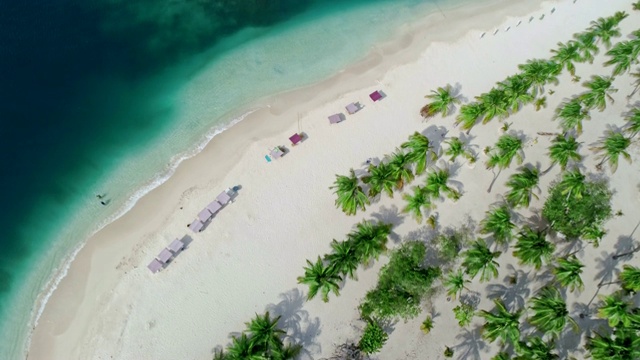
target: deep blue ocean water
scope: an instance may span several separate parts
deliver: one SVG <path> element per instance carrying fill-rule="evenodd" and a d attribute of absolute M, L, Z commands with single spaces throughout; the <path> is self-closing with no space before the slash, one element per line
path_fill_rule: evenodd
<path fill-rule="evenodd" d="M 57 261 L 42 261 L 60 254 L 53 251 L 55 241 L 79 242 L 86 236 L 65 228 L 64 224 L 74 221 L 104 218 L 117 202 L 115 189 L 100 188 L 105 180 L 130 154 L 142 152 L 173 127 L 179 108 L 171 101 L 181 87 L 216 58 L 249 44 L 270 31 L 285 31 L 280 26 L 298 17 L 309 22 L 318 17 L 334 16 L 341 22 L 352 20 L 338 18 L 346 9 L 383 4 L 404 9 L 397 16 L 409 17 L 412 7 L 428 1 L 412 0 L 235 0 L 53 0 L 24 0 L 0 2 L 0 160 L 0 203 L 3 207 L 0 218 L 0 327 L 24 325 L 25 314 L 15 314 L 12 302 L 18 290 L 25 292 L 32 302 L 48 277 L 41 277 L 25 290 L 27 276 L 41 265 L 40 271 L 46 273 Z M 384 27 L 385 18 L 359 19 L 383 34 L 394 30 Z M 103 208 L 94 196 L 102 192 L 115 203 Z M 162 169 L 146 169 L 138 178 L 147 179 Z M 284 81 L 274 89 L 281 90 L 292 87 L 291 83 Z M 326 77 L 331 71 L 332 62 L 319 74 Z M 142 186 L 145 181 L 137 180 L 125 186 Z M 256 66 L 262 65 L 263 58 L 256 58 Z"/>

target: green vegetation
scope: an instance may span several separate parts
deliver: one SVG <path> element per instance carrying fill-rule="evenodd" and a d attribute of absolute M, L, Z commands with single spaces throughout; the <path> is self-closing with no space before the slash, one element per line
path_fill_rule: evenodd
<path fill-rule="evenodd" d="M 438 156 L 433 149 L 428 138 L 420 133 L 416 132 L 409 137 L 409 140 L 401 145 L 401 149 L 409 149 L 408 157 L 409 159 L 415 166 L 415 171 L 416 175 L 423 174 L 427 166 L 427 162 L 429 161 L 433 162 L 437 160 Z"/>
<path fill-rule="evenodd" d="M 431 316 L 427 316 L 426 318 L 421 324 L 420 328 L 424 334 L 428 334 L 433 328 L 434 326 L 433 321 Z"/>
<path fill-rule="evenodd" d="M 514 358 L 514 360 L 553 360 L 560 359 L 559 355 L 553 353 L 554 346 L 554 342 L 547 343 L 537 336 L 530 336 L 519 342 L 516 347 L 516 353 L 519 355 Z"/>
<path fill-rule="evenodd" d="M 485 217 L 480 224 L 481 228 L 479 233 L 484 234 L 492 234 L 494 241 L 500 244 L 507 244 L 512 240 L 513 236 L 512 232 L 516 225 L 511 220 L 511 210 L 505 205 L 499 205 L 501 206 L 494 207 L 487 212 Z"/>
<path fill-rule="evenodd" d="M 403 210 L 403 212 L 411 214 L 418 223 L 421 223 L 423 218 L 423 211 L 427 211 L 434 208 L 436 206 L 432 203 L 432 199 L 426 188 L 421 186 L 417 186 L 413 188 L 413 194 L 404 194 L 403 197 L 407 204 Z"/>
<path fill-rule="evenodd" d="M 564 133 L 574 130 L 579 134 L 581 134 L 583 129 L 582 121 L 590 119 L 588 108 L 584 107 L 582 102 L 579 98 L 575 98 L 562 104 L 557 110 L 554 119 L 558 119 Z"/>
<path fill-rule="evenodd" d="M 446 142 L 450 147 L 445 151 L 445 155 L 450 156 L 449 162 L 454 162 L 459 156 L 467 159 L 469 162 L 474 163 L 476 159 L 472 152 L 465 148 L 465 144 L 457 137 L 453 137 Z"/>
<path fill-rule="evenodd" d="M 357 178 L 353 169 L 350 169 L 350 176 L 336 175 L 336 180 L 330 189 L 335 189 L 334 192 L 337 196 L 335 203 L 336 207 L 342 209 L 343 212 L 348 215 L 355 215 L 358 209 L 363 211 L 366 210 L 366 205 L 370 204 L 369 200 L 359 184 Z"/>
<path fill-rule="evenodd" d="M 551 260 L 555 247 L 553 244 L 546 239 L 546 231 L 534 230 L 527 226 L 524 226 L 517 236 L 517 241 L 515 246 L 516 250 L 512 254 L 519 259 L 521 264 L 531 265 L 538 269 L 542 266 L 543 261 L 548 264 Z"/>
<path fill-rule="evenodd" d="M 542 332 L 546 334 L 550 334 L 557 337 L 563 330 L 568 322 L 572 325 L 577 332 L 578 325 L 569 315 L 566 304 L 559 291 L 556 287 L 550 286 L 546 286 L 539 291 L 538 295 L 531 299 L 531 309 L 535 314 L 529 318 L 529 322 L 534 325 Z"/>
<path fill-rule="evenodd" d="M 487 168 L 493 168 L 497 166 L 501 169 L 509 168 L 514 157 L 516 158 L 519 164 L 521 164 L 523 160 L 523 141 L 514 135 L 505 134 L 500 137 L 495 145 L 492 149 L 489 160 L 487 162 Z"/>
<path fill-rule="evenodd" d="M 445 280 L 444 278 L 443 284 L 447 290 L 447 295 L 455 299 L 460 295 L 464 289 L 468 290 L 465 285 L 471 282 L 467 278 L 466 280 L 465 275 L 461 269 L 454 272 L 450 272 Z"/>
<path fill-rule="evenodd" d="M 362 336 L 358 344 L 359 349 L 366 354 L 373 354 L 379 352 L 382 348 L 388 339 L 388 335 L 380 325 L 379 322 L 371 319 L 369 319 L 365 328 Z"/>
<path fill-rule="evenodd" d="M 304 268 L 305 272 L 304 276 L 297 277 L 298 283 L 308 285 L 309 289 L 308 300 L 312 299 L 320 292 L 322 295 L 322 299 L 325 303 L 329 301 L 328 293 L 332 292 L 338 297 L 340 288 L 339 283 L 342 279 L 335 271 L 335 269 L 331 266 L 325 266 L 325 265 L 319 255 L 316 263 L 306 260 L 308 266 Z"/>
<path fill-rule="evenodd" d="M 435 90 L 432 90 L 430 94 L 424 97 L 433 100 L 423 107 L 419 113 L 425 118 L 433 117 L 435 115 L 439 113 L 443 116 L 447 116 L 455 104 L 459 104 L 461 100 L 452 94 L 452 90 L 450 84 L 445 87 L 439 87 Z"/>
<path fill-rule="evenodd" d="M 472 322 L 474 315 L 475 310 L 472 305 L 466 304 L 460 304 L 454 308 L 453 311 L 460 327 L 466 327 Z"/>
<path fill-rule="evenodd" d="M 495 308 L 494 312 L 490 312 L 483 310 L 480 311 L 479 315 L 485 319 L 485 323 L 483 326 L 483 337 L 493 343 L 496 339 L 500 339 L 505 343 L 517 344 L 520 337 L 519 320 L 522 314 L 522 309 L 514 312 L 509 312 L 504 304 L 501 300 L 494 300 Z"/>
<path fill-rule="evenodd" d="M 554 165 L 558 163 L 563 171 L 566 169 L 570 161 L 578 163 L 583 159 L 578 152 L 579 144 L 574 137 L 558 135 L 557 137 L 552 140 L 552 144 L 549 148 L 549 157 L 551 160 L 551 167 L 542 174 L 546 173 Z"/>
<path fill-rule="evenodd" d="M 571 257 L 557 259 L 557 264 L 552 270 L 559 284 L 564 287 L 569 289 L 572 292 L 576 290 L 581 291 L 585 287 L 581 278 L 584 265 L 574 256 L 569 256 Z"/>
<path fill-rule="evenodd" d="M 536 194 L 533 191 L 538 185 L 540 173 L 538 169 L 529 167 L 524 167 L 517 173 L 511 175 L 507 183 L 507 185 L 510 189 L 506 196 L 506 200 L 511 206 L 516 207 L 522 206 L 528 208 L 532 197 L 538 198 Z"/>
<path fill-rule="evenodd" d="M 630 163 L 631 161 L 631 157 L 627 150 L 631 144 L 631 140 L 619 132 L 608 131 L 605 137 L 601 140 L 599 145 L 592 148 L 596 153 L 598 153 L 601 160 L 597 165 L 597 168 L 601 168 L 604 162 L 608 162 L 610 168 L 612 172 L 617 171 L 618 161 L 621 156 Z"/>
<path fill-rule="evenodd" d="M 458 191 L 448 185 L 450 175 L 449 174 L 448 170 L 441 169 L 437 169 L 432 171 L 428 174 L 426 182 L 425 189 L 429 195 L 435 198 L 439 198 L 441 193 L 441 192 L 451 199 L 455 201 L 459 199 L 461 195 Z"/>
<path fill-rule="evenodd" d="M 502 254 L 498 251 L 492 253 L 483 239 L 477 239 L 464 254 L 464 260 L 462 265 L 465 269 L 465 273 L 469 275 L 473 278 L 479 273 L 481 274 L 480 279 L 481 282 L 487 281 L 498 276 L 498 270 L 499 264 L 494 260 Z"/>

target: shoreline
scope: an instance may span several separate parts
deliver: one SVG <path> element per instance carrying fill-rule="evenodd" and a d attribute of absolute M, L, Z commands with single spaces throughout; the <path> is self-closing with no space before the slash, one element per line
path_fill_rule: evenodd
<path fill-rule="evenodd" d="M 416 40 L 416 33 L 425 34 L 429 27 L 416 31 L 411 25 L 404 28 L 396 40 L 379 46 L 362 60 L 326 80 L 316 84 L 257 101 L 253 108 L 269 104 L 270 108 L 259 108 L 255 113 L 214 137 L 219 138 L 216 142 L 209 140 L 203 150 L 190 158 L 183 160 L 167 180 L 140 198 L 130 210 L 87 240 L 77 257 L 69 264 L 70 272 L 67 276 L 79 281 L 68 280 L 77 290 L 78 283 L 88 282 L 90 276 L 101 270 L 112 271 L 108 266 L 96 263 L 95 257 L 101 251 L 125 254 L 139 252 L 141 248 L 153 252 L 158 245 L 152 241 L 164 227 L 163 223 L 180 207 L 187 207 L 186 199 L 191 193 L 213 188 L 212 192 L 223 187 L 224 175 L 207 173 L 202 165 L 217 159 L 229 167 L 222 166 L 229 173 L 257 147 L 265 144 L 295 126 L 295 120 L 292 115 L 302 110 L 303 128 L 314 110 L 338 99 L 346 101 L 345 96 L 354 92 L 361 92 L 374 86 L 379 77 L 419 58 L 431 42 L 425 39 Z M 151 217 L 150 225 L 131 231 L 134 220 L 142 218 L 154 207 L 163 208 L 163 212 Z M 444 42 L 463 37 L 475 28 L 450 33 L 435 42 Z M 508 3 L 502 0 L 479 5 L 475 8 L 496 8 Z M 121 274 L 117 271 L 107 277 L 107 283 L 116 284 Z M 523 15 L 503 15 L 512 9 L 508 6 L 501 12 L 491 14 L 497 17 L 506 18 Z M 120 238 L 139 239 L 137 244 L 126 244 Z M 425 93 L 430 89 L 444 84 L 425 84 Z M 545 2 L 541 1 L 527 6 L 539 9 Z M 420 49 L 413 52 L 406 50 L 413 45 Z M 73 303 L 82 304 L 85 299 L 73 299 Z M 525 9 L 525 5 L 510 5 L 514 8 Z M 381 84 L 381 89 L 388 89 L 389 84 Z M 294 162 L 294 156 L 282 160 Z M 440 15 L 435 12 L 426 18 Z M 192 184 L 186 190 L 183 184 Z M 465 9 L 469 14 L 474 12 L 470 9 Z M 292 149 L 292 155 L 299 149 Z M 446 10 L 447 14 L 456 10 Z M 307 99 L 302 104 L 299 99 Z M 144 267 L 144 263 L 140 263 L 138 267 Z M 527 14 L 535 11 L 525 10 Z M 312 134 L 310 142 L 315 141 Z M 172 237 L 181 235 L 172 233 Z M 54 290 L 52 297 L 57 296 Z M 377 106 L 366 103 L 370 107 Z M 236 329 L 230 327 L 229 332 Z M 65 282 L 66 277 L 59 282 Z M 81 287 L 86 291 L 86 285 Z"/>

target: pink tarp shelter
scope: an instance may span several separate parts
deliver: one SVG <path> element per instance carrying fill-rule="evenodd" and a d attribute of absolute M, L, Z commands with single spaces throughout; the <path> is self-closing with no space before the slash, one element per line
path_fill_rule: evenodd
<path fill-rule="evenodd" d="M 204 225 L 200 220 L 196 219 L 188 226 L 191 230 L 197 233 L 202 231 Z"/>
<path fill-rule="evenodd" d="M 164 266 L 161 262 L 154 258 L 149 264 L 147 267 L 152 273 L 156 273 L 163 269 L 163 265 Z"/>
<path fill-rule="evenodd" d="M 354 114 L 360 110 L 360 108 L 357 104 L 353 103 L 349 103 L 345 108 L 349 114 Z"/>
<path fill-rule="evenodd" d="M 335 114 L 328 117 L 330 124 L 334 124 L 343 121 L 342 114 Z"/>
<path fill-rule="evenodd" d="M 216 198 L 216 202 L 217 201 L 222 205 L 226 205 L 231 199 L 231 198 L 227 193 L 226 191 L 222 191 Z"/>
<path fill-rule="evenodd" d="M 375 102 L 380 100 L 384 97 L 382 95 L 379 91 L 375 91 L 369 95 L 372 101 L 373 100 Z"/>
<path fill-rule="evenodd" d="M 173 256 L 173 255 L 169 250 L 165 248 L 161 252 L 156 258 L 161 262 L 166 264 Z"/>
<path fill-rule="evenodd" d="M 299 134 L 297 133 L 293 135 L 288 139 L 291 141 L 292 145 L 295 145 L 302 141 L 302 136 Z"/>

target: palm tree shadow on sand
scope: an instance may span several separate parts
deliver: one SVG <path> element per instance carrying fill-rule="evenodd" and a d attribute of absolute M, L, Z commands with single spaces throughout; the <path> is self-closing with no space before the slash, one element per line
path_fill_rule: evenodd
<path fill-rule="evenodd" d="M 406 216 L 402 214 L 396 205 L 392 205 L 389 207 L 381 206 L 378 212 L 370 214 L 375 219 L 379 222 L 393 225 L 393 228 L 395 228 L 404 222 Z M 400 236 L 392 231 L 389 235 L 389 237 L 393 242 L 397 244 L 401 241 Z"/>
<path fill-rule="evenodd" d="M 487 346 L 481 335 L 482 327 L 479 326 L 471 330 L 465 329 L 464 328 L 461 334 L 456 335 L 456 339 L 462 341 L 454 346 L 455 352 L 458 356 L 457 359 L 462 360 L 479 360 L 485 358 L 480 353 L 486 353 Z"/>
<path fill-rule="evenodd" d="M 295 288 L 279 295 L 281 301 L 275 304 L 271 304 L 267 305 L 266 310 L 273 316 L 280 316 L 278 326 L 287 332 L 286 338 L 290 343 L 303 346 L 298 359 L 313 359 L 312 354 L 319 354 L 321 351 L 321 345 L 316 341 L 316 337 L 320 334 L 320 319 L 317 317 L 311 318 L 308 312 L 302 308 L 306 302 L 306 297 L 299 289 Z"/>
<path fill-rule="evenodd" d="M 525 307 L 526 301 L 531 295 L 531 288 L 533 277 L 530 277 L 531 271 L 525 272 L 520 269 L 516 269 L 510 264 L 508 268 L 509 275 L 503 278 L 503 283 L 491 284 L 487 285 L 487 297 L 492 300 L 501 299 L 507 308 L 514 309 L 521 309 Z"/>

